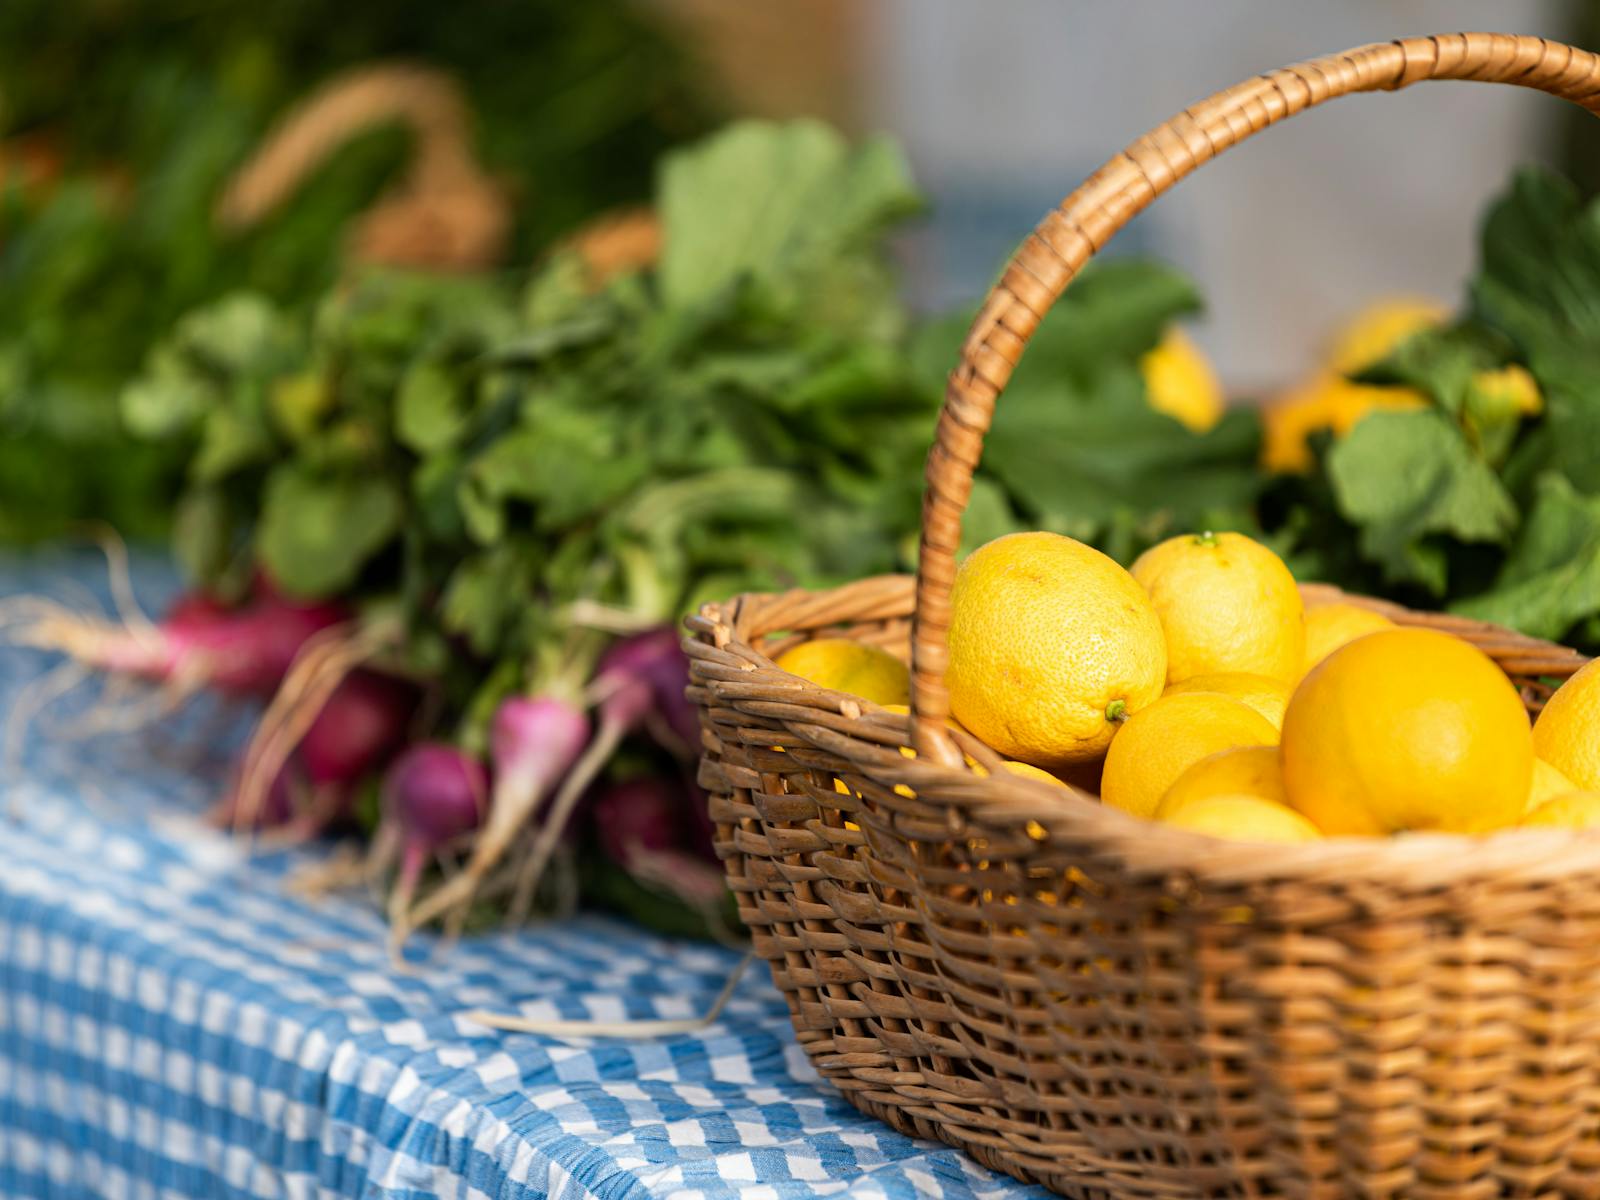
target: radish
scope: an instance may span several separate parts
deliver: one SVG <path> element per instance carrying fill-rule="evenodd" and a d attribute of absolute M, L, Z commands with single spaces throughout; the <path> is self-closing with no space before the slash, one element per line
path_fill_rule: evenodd
<path fill-rule="evenodd" d="M 300 806 L 299 799 L 305 788 L 304 774 L 298 763 L 290 762 L 275 776 L 263 799 L 253 814 L 246 815 L 241 808 L 237 775 L 227 794 L 214 806 L 206 818 L 207 822 L 219 828 L 245 829 L 252 832 L 286 826 L 295 821 Z"/>
<path fill-rule="evenodd" d="M 682 819 L 685 796 L 666 782 L 655 778 L 636 778 L 609 786 L 595 801 L 593 810 L 599 844 L 606 856 L 632 876 L 655 886 L 704 911 L 716 905 L 726 893 L 723 871 L 683 848 L 684 826 Z"/>
<path fill-rule="evenodd" d="M 267 696 L 277 687 L 305 642 L 314 635 L 347 619 L 346 611 L 334 604 L 294 602 L 270 592 L 241 609 L 224 609 L 205 596 L 182 597 L 158 626 L 144 622 L 125 624 L 82 616 L 47 602 L 33 609 L 33 617 L 12 631 L 12 641 L 38 648 L 65 652 L 82 664 L 110 674 L 130 676 L 168 684 L 185 693 L 207 687 L 235 695 Z"/>
<path fill-rule="evenodd" d="M 689 683 L 689 664 L 676 631 L 670 626 L 660 626 L 617 642 L 600 662 L 602 676 L 608 671 L 625 670 L 636 672 L 649 685 L 655 710 L 645 715 L 645 722 L 658 741 L 688 757 L 695 756 L 701 740 L 698 713 L 686 693 Z"/>
<path fill-rule="evenodd" d="M 401 681 L 371 671 L 357 670 L 341 681 L 301 741 L 297 753 L 312 787 L 356 783 L 376 768 L 402 743 L 417 700 L 415 688 Z"/>
<path fill-rule="evenodd" d="M 525 912 L 531 902 L 545 869 L 581 796 L 612 758 L 623 739 L 656 712 L 653 706 L 683 651 L 669 629 L 662 627 L 616 641 L 602 656 L 589 693 L 599 698 L 597 709 L 599 720 L 595 736 L 562 784 L 533 843 L 527 861 L 519 876 L 511 912 Z"/>
<path fill-rule="evenodd" d="M 453 745 L 428 741 L 412 747 L 400 755 L 386 773 L 383 786 L 384 821 L 398 833 L 401 863 L 388 905 L 394 946 L 397 950 L 406 930 L 406 918 L 416 886 L 429 859 L 450 843 L 481 826 L 488 803 L 488 779 L 482 764 Z"/>
<path fill-rule="evenodd" d="M 485 826 L 462 873 L 436 890 L 407 919 L 408 927 L 415 927 L 448 912 L 462 913 L 492 869 L 501 861 L 516 837 L 579 756 L 589 738 L 590 723 L 586 714 L 574 705 L 552 694 L 534 698 L 513 695 L 502 702 L 495 715 L 491 732 L 491 756 L 495 769 L 493 797 Z"/>
<path fill-rule="evenodd" d="M 285 763 L 278 770 L 273 785 L 291 771 L 299 777 L 305 803 L 282 813 L 268 792 L 261 814 L 247 814 L 236 790 L 213 817 L 239 828 L 285 828 L 282 840 L 299 841 L 319 835 L 347 811 L 361 781 L 379 768 L 402 743 L 417 701 L 416 690 L 407 683 L 371 671 L 357 670 L 341 680 Z"/>

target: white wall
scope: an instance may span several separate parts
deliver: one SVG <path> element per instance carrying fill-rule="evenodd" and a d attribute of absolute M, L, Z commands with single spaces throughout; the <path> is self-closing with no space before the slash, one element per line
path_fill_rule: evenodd
<path fill-rule="evenodd" d="M 1253 0 L 884 0 L 871 5 L 873 45 L 868 122 L 903 138 L 940 213 L 919 238 L 913 258 L 921 299 L 941 306 L 976 296 L 1005 255 L 1044 211 L 1126 142 L 1194 101 L 1260 71 L 1371 41 L 1468 28 L 1565 36 L 1567 5 L 1551 0 L 1491 4 L 1480 0 L 1327 0 L 1280 3 Z M 1344 98 L 1263 134 L 1198 172 L 1121 234 L 1114 247 L 1166 255 L 1199 277 L 1211 311 L 1197 331 L 1237 393 L 1271 386 L 1301 371 L 1332 322 L 1378 292 L 1403 291 L 1454 301 L 1474 257 L 1477 214 L 1516 165 L 1549 157 L 1561 102 L 1516 88 L 1433 82 L 1398 93 Z"/>

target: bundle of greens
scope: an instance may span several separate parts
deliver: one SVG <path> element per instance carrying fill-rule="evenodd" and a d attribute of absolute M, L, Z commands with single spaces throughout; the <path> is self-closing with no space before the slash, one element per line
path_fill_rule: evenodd
<path fill-rule="evenodd" d="M 1411 389 L 1422 401 L 1406 410 L 1369 412 L 1343 438 L 1320 440 L 1316 471 L 1308 478 L 1278 483 L 1265 506 L 1266 519 L 1293 549 L 1304 574 L 1428 607 L 1442 606 L 1548 638 L 1600 646 L 1600 206 L 1581 204 L 1572 186 L 1546 172 L 1524 171 L 1491 207 L 1482 226 L 1481 254 L 1464 311 L 1456 319 L 1414 333 L 1356 377 L 1362 383 Z"/>
<path fill-rule="evenodd" d="M 125 419 L 142 437 L 178 448 L 186 467 L 173 544 L 199 592 L 152 632 L 37 612 L 25 636 L 111 671 L 271 697 L 224 814 L 235 825 L 279 824 L 306 834 L 355 812 L 368 814 L 377 864 L 397 865 L 391 907 L 397 938 L 422 921 L 458 924 L 479 900 L 516 912 L 558 897 L 550 872 L 576 840 L 594 853 L 580 883 L 591 894 L 670 922 L 717 909 L 724 895 L 689 766 L 699 739 L 674 624 L 698 602 L 751 589 L 824 586 L 912 565 L 926 448 L 960 334 L 958 321 L 915 328 L 897 292 L 885 236 L 920 205 L 900 154 L 883 140 L 852 148 L 822 125 L 744 123 L 663 160 L 655 201 L 663 238 L 658 262 L 598 284 L 577 254 L 555 253 L 519 291 L 498 278 L 369 273 L 331 290 L 308 318 L 254 293 L 237 293 L 184 317 L 121 395 Z M 1087 276 L 1049 321 L 1005 402 L 967 532 L 974 541 L 1045 520 L 1103 544 L 1133 546 L 1177 527 L 1248 508 L 1257 487 L 1255 425 L 1240 413 L 1200 435 L 1148 406 L 1140 360 L 1197 300 L 1188 283 L 1162 267 L 1118 262 Z M 460 871 L 415 894 L 438 854 L 458 861 Z"/>
<path fill-rule="evenodd" d="M 410 150 L 400 129 L 384 122 L 362 133 L 248 232 L 222 232 L 212 218 L 218 195 L 279 114 L 309 89 L 341 71 L 376 61 L 423 59 L 458 80 L 477 119 L 475 151 L 519 202 L 509 251 L 519 262 L 601 208 L 635 201 L 648 191 L 650 164 L 663 147 L 703 129 L 704 117 L 681 59 L 634 6 L 617 0 L 579 5 L 466 0 L 456 5 L 368 0 L 342 5 L 331 23 L 326 6 L 301 0 L 262 5 L 235 1 L 141 0 L 91 5 L 9 0 L 0 13 L 0 542 L 54 537 L 72 522 L 102 519 L 131 537 L 163 534 L 184 464 L 177 443 L 130 440 L 118 420 L 116 396 L 149 349 L 185 312 L 237 289 L 251 289 L 292 312 L 314 301 L 338 276 L 346 227 L 394 180 Z"/>

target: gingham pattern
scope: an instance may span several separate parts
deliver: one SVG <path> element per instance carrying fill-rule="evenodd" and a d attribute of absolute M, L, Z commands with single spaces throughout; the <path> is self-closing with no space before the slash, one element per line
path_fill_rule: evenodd
<path fill-rule="evenodd" d="M 215 773 L 181 757 L 220 741 L 205 713 L 190 713 L 151 734 L 70 739 L 45 727 L 27 738 L 21 764 L 7 764 L 0 793 L 21 819 L 0 826 L 0 1196 L 7 1197 L 682 1197 L 1015 1197 L 1043 1194 L 986 1171 L 950 1149 L 910 1140 L 860 1115 L 817 1079 L 794 1043 L 783 1003 L 762 970 L 751 970 L 717 1025 L 697 1035 L 641 1042 L 558 1040 L 490 1032 L 458 1015 L 474 1007 L 571 1018 L 685 1017 L 706 1010 L 738 958 L 724 949 L 657 938 L 597 916 L 521 934 L 476 938 L 409 976 L 388 969 L 375 909 L 356 899 L 308 904 L 287 896 L 281 882 L 304 855 L 245 858 L 237 845 L 193 821 L 218 788 Z M 0 560 L 0 598 L 29 590 L 102 599 L 92 556 Z M 0 650 L 0 711 L 10 711 L 21 687 L 53 664 L 44 655 Z M 158 598 L 169 577 L 146 565 L 143 591 Z"/>

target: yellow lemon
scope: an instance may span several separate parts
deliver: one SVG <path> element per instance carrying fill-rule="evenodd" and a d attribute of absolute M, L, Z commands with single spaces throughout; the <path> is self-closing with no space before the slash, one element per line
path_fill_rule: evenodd
<path fill-rule="evenodd" d="M 1543 398 L 1536 381 L 1526 369 L 1515 363 L 1495 370 L 1480 371 L 1473 374 L 1472 383 L 1497 409 L 1525 416 L 1538 416 L 1543 410 Z"/>
<path fill-rule="evenodd" d="M 1342 378 L 1336 378 L 1326 383 L 1329 426 L 1337 438 L 1347 434 L 1368 414 L 1375 411 L 1405 411 L 1429 408 L 1429 401 L 1421 392 L 1408 388 L 1354 383 Z"/>
<path fill-rule="evenodd" d="M 823 687 L 857 696 L 882 705 L 907 703 L 909 696 L 909 673 L 906 664 L 880 648 L 843 638 L 822 638 L 802 643 L 783 653 L 775 662 L 778 667 Z"/>
<path fill-rule="evenodd" d="M 1193 800 L 1216 795 L 1246 795 L 1280 804 L 1287 804 L 1277 746 L 1251 745 L 1234 747 L 1208 755 L 1189 766 L 1174 782 L 1160 800 L 1154 815 L 1159 820 Z"/>
<path fill-rule="evenodd" d="M 1600 658 L 1579 670 L 1556 691 L 1536 720 L 1532 732 L 1536 755 L 1567 776 L 1578 789 L 1600 791 Z"/>
<path fill-rule="evenodd" d="M 1131 566 L 1132 575 L 1148 592 L 1166 637 L 1168 683 L 1178 683 L 1195 676 L 1243 672 L 1288 681 L 1298 678 L 1304 650 L 1303 606 L 1294 579 L 1280 558 L 1267 548 L 1237 532 L 1179 535 L 1149 549 Z"/>
<path fill-rule="evenodd" d="M 1535 757 L 1529 793 L 1524 812 L 1530 812 L 1547 802 L 1567 793 L 1580 790 L 1576 785 L 1556 768 L 1541 758 Z"/>
<path fill-rule="evenodd" d="M 1202 758 L 1232 747 L 1250 745 L 1274 745 L 1279 733 L 1259 712 L 1236 700 L 1212 693 L 1187 693 L 1163 697 L 1128 720 L 1118 732 L 1107 755 L 1101 783 L 1102 801 L 1138 816 L 1149 817 L 1154 814 L 1162 798 L 1185 771 Z"/>
<path fill-rule="evenodd" d="M 1326 366 L 1263 409 L 1262 466 L 1280 473 L 1305 472 L 1312 464 L 1309 437 L 1318 430 L 1329 429 L 1338 437 L 1348 433 L 1367 413 L 1379 409 L 1414 409 L 1428 406 L 1426 398 L 1414 389 L 1353 383 L 1346 378 L 1389 354 L 1407 336 L 1445 320 L 1446 311 L 1434 302 L 1409 298 L 1380 301 L 1357 315 L 1335 335 Z"/>
<path fill-rule="evenodd" d="M 1098 757 L 1109 743 L 1121 716 L 1141 710 L 1159 697 L 1166 675 L 1166 649 L 1159 620 L 1144 589 L 1114 560 L 1072 539 L 1044 531 L 1003 536 L 973 552 L 959 568 L 952 591 L 947 682 L 953 715 L 976 736 L 1004 756 L 1048 768 Z"/>
<path fill-rule="evenodd" d="M 1309 440 L 1313 432 L 1333 426 L 1332 407 L 1325 378 L 1319 377 L 1272 401 L 1262 409 L 1263 436 L 1260 462 L 1267 470 L 1279 473 L 1296 473 L 1308 470 L 1313 463 Z"/>
<path fill-rule="evenodd" d="M 1215 837 L 1256 842 L 1299 843 L 1321 839 L 1322 833 L 1301 814 L 1282 804 L 1253 795 L 1222 793 L 1188 801 L 1163 818 L 1165 824 Z"/>
<path fill-rule="evenodd" d="M 1181 694 L 1187 692 L 1203 692 L 1225 695 L 1245 703 L 1265 717 L 1276 727 L 1281 729 L 1282 721 L 1292 688 L 1288 682 L 1266 676 L 1241 672 L 1220 673 L 1194 676 L 1170 685 L 1164 694 Z"/>
<path fill-rule="evenodd" d="M 1526 715 L 1514 686 L 1486 655 L 1463 640 L 1431 630 L 1397 628 L 1364 636 L 1333 652 L 1302 681 L 1288 706 L 1282 734 L 1281 766 L 1290 803 L 1327 834 L 1381 834 L 1408 829 L 1478 832 L 1514 823 L 1526 802 L 1532 774 L 1533 742 Z"/>
<path fill-rule="evenodd" d="M 1394 622 L 1373 610 L 1347 602 L 1332 602 L 1308 608 L 1305 614 L 1305 645 L 1303 671 L 1308 672 L 1336 649 L 1366 634 L 1395 627 Z"/>
<path fill-rule="evenodd" d="M 1600 828 L 1600 793 L 1589 791 L 1571 791 L 1549 800 L 1526 814 L 1520 822 L 1524 827 L 1556 827 L 1572 829 Z"/>
<path fill-rule="evenodd" d="M 1448 310 L 1438 302 L 1418 297 L 1397 296 L 1379 300 L 1360 311 L 1337 332 L 1330 347 L 1329 367 L 1339 374 L 1355 373 L 1385 357 L 1409 336 L 1424 329 L 1439 325 L 1448 317 Z"/>
<path fill-rule="evenodd" d="M 1007 760 L 1004 764 L 1006 770 L 1011 773 L 1020 776 L 1037 780 L 1058 787 L 1065 788 L 1069 786 L 1052 774 L 1030 764 L 1011 760 Z"/>
<path fill-rule="evenodd" d="M 1142 357 L 1139 363 L 1150 407 L 1178 421 L 1195 433 L 1203 433 L 1215 426 L 1224 412 L 1223 390 L 1213 367 L 1199 348 L 1179 328 L 1171 327 L 1157 346 Z"/>

